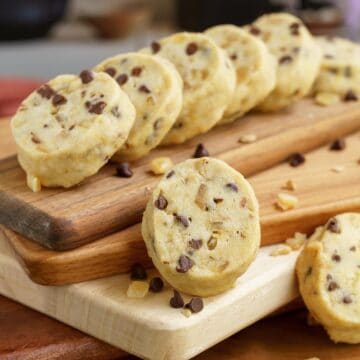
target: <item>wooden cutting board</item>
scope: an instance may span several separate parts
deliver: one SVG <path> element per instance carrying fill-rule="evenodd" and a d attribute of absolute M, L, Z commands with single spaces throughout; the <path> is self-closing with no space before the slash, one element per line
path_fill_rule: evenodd
<path fill-rule="evenodd" d="M 263 245 L 279 242 L 293 235 L 295 231 L 310 233 L 317 226 L 323 224 L 334 214 L 349 211 L 360 211 L 360 166 L 357 162 L 360 158 L 360 132 L 347 137 L 345 150 L 336 152 L 330 151 L 327 146 L 307 154 L 305 164 L 294 169 L 287 164 L 281 164 L 249 178 L 260 202 L 261 213 L 262 239 Z M 135 225 L 121 231 L 72 250 L 60 252 L 49 250 L 9 230 L 5 230 L 8 238 L 14 248 L 31 279 L 41 284 L 60 285 L 109 276 L 120 273 L 127 272 L 133 263 L 140 262 L 146 265 L 151 265 L 151 261 L 147 258 L 145 247 L 141 237 L 140 225 Z M 299 198 L 299 206 L 291 211 L 281 212 L 273 206 L 277 194 L 288 179 L 292 179 L 297 187 L 292 193 Z M 337 173 L 330 170 L 334 166 L 344 166 L 343 172 Z"/>
<path fill-rule="evenodd" d="M 162 292 L 157 294 L 149 293 L 145 299 L 127 299 L 126 292 L 130 280 L 128 275 L 121 275 L 72 285 L 57 287 L 39 285 L 31 281 L 14 257 L 13 251 L 5 239 L 4 235 L 0 233 L 0 294 L 8 297 L 117 347 L 143 358 L 161 360 L 188 359 L 203 351 L 295 299 L 298 295 L 294 272 L 295 263 L 298 253 L 294 252 L 287 255 L 275 257 L 269 256 L 272 246 L 262 248 L 247 272 L 238 279 L 234 288 L 221 295 L 205 299 L 203 311 L 188 318 L 183 315 L 179 309 L 174 309 L 169 306 L 169 300 L 173 292 L 167 285 Z M 150 277 L 154 276 L 155 272 L 150 272 Z M 185 297 L 186 302 L 190 299 Z"/>
<path fill-rule="evenodd" d="M 212 155 L 224 160 L 247 176 L 268 168 L 282 161 L 295 151 L 307 152 L 335 138 L 360 129 L 360 102 L 341 103 L 328 107 L 320 107 L 308 99 L 300 101 L 287 111 L 269 114 L 251 114 L 230 125 L 217 128 L 182 145 L 154 150 L 149 156 L 133 164 L 134 176 L 129 179 L 115 177 L 115 167 L 110 165 L 103 168 L 97 175 L 90 178 L 81 185 L 70 190 L 60 189 L 45 189 L 39 193 L 33 193 L 26 187 L 24 172 L 20 169 L 14 156 L 0 161 L 0 223 L 35 241 L 53 250 L 64 250 L 74 248 L 120 230 L 139 221 L 150 190 L 157 183 L 158 178 L 148 173 L 148 164 L 151 159 L 158 156 L 170 156 L 175 163 L 191 157 L 197 144 L 203 142 Z M 241 145 L 237 142 L 241 134 L 256 134 L 259 140 L 252 144 Z"/>

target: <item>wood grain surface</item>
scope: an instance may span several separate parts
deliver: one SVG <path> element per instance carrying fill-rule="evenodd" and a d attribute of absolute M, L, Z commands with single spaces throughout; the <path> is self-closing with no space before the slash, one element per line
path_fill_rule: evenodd
<path fill-rule="evenodd" d="M 291 152 L 298 151 L 307 152 L 335 138 L 354 131 L 360 128 L 360 103 L 341 103 L 326 108 L 317 106 L 310 100 L 302 100 L 286 111 L 268 114 L 251 114 L 230 125 L 217 128 L 182 145 L 154 150 L 149 156 L 133 164 L 134 176 L 129 179 L 114 177 L 115 169 L 113 165 L 106 166 L 97 175 L 90 178 L 81 185 L 70 190 L 60 189 L 45 189 L 39 193 L 33 193 L 26 187 L 24 172 L 19 168 L 15 156 L 0 162 L 0 201 L 3 205 L 0 209 L 0 222 L 25 236 L 34 240 L 51 249 L 62 250 L 74 248 L 122 229 L 139 221 L 150 190 L 157 183 L 158 178 L 148 173 L 149 160 L 160 155 L 170 156 L 175 163 L 191 157 L 197 144 L 203 142 L 212 156 L 216 156 L 224 160 L 247 176 L 268 168 L 285 159 Z M 259 140 L 255 144 L 241 145 L 237 142 L 241 134 L 256 134 Z"/>
<path fill-rule="evenodd" d="M 328 218 L 335 214 L 348 211 L 360 211 L 360 164 L 356 163 L 360 156 L 360 132 L 346 138 L 346 148 L 342 151 L 335 152 L 328 149 L 328 145 L 312 152 L 307 155 L 305 164 L 296 168 L 292 168 L 287 164 L 282 164 L 254 176 L 249 179 L 253 186 L 261 206 L 262 245 L 283 241 L 297 231 L 309 233 L 317 226 L 326 222 Z M 31 279 L 41 284 L 58 285 L 73 283 L 112 275 L 127 272 L 134 263 L 139 261 L 150 267 L 151 262 L 147 257 L 145 247 L 140 231 L 140 225 L 135 225 L 121 231 L 72 250 L 60 252 L 49 250 L 9 230 L 5 230 L 8 237 Z M 277 194 L 288 179 L 292 179 L 297 187 L 292 193 L 299 198 L 299 206 L 291 211 L 281 212 L 273 206 Z M 339 173 L 331 171 L 332 166 L 344 166 L 344 171 Z"/>

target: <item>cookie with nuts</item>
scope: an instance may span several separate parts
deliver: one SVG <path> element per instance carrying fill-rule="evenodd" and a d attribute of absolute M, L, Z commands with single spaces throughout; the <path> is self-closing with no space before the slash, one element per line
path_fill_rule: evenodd
<path fill-rule="evenodd" d="M 23 101 L 11 122 L 12 131 L 18 150 L 18 157 L 20 164 L 27 174 L 29 179 L 28 184 L 38 183 L 36 190 L 42 185 L 50 187 L 70 187 L 76 185 L 89 176 L 95 174 L 123 144 L 128 136 L 135 119 L 135 109 L 125 92 L 120 89 L 115 80 L 105 73 L 96 73 L 85 70 L 79 76 L 71 75 L 61 75 L 51 80 L 32 93 Z"/>
<path fill-rule="evenodd" d="M 209 296 L 218 294 L 232 287 L 239 276 L 244 273 L 255 257 L 260 243 L 259 209 L 257 200 L 252 188 L 242 175 L 220 160 L 207 157 L 188 160 L 177 165 L 164 176 L 152 194 L 143 216 L 142 233 L 150 257 L 164 279 L 179 291 L 196 296 Z"/>
<path fill-rule="evenodd" d="M 176 121 L 182 107 L 182 97 L 183 85 L 182 80 L 174 66 L 167 60 L 163 58 L 151 55 L 138 53 L 129 53 L 119 55 L 105 60 L 95 67 L 94 70 L 106 72 L 112 76 L 117 82 L 123 91 L 125 91 L 134 105 L 136 110 L 136 119 L 133 127 L 126 142 L 116 153 L 112 159 L 122 161 L 129 161 L 137 159 L 145 155 L 159 144 Z"/>
<path fill-rule="evenodd" d="M 317 229 L 312 237 L 308 241 L 298 259 L 296 267 L 297 276 L 299 281 L 300 291 L 305 303 L 313 317 L 324 326 L 333 342 L 360 343 L 360 213 L 345 213 L 331 218 L 324 226 Z"/>

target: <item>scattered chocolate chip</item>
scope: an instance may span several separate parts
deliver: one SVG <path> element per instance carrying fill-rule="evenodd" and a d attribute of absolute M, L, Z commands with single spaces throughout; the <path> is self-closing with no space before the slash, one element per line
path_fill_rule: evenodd
<path fill-rule="evenodd" d="M 166 209 L 167 205 L 168 205 L 168 201 L 167 200 L 163 195 L 159 195 L 159 196 L 155 201 L 154 205 L 160 210 L 162 210 Z"/>
<path fill-rule="evenodd" d="M 67 101 L 67 100 L 63 95 L 59 94 L 56 94 L 53 96 L 52 103 L 54 106 L 58 106 L 66 103 Z"/>
<path fill-rule="evenodd" d="M 164 285 L 163 280 L 159 277 L 155 277 L 151 279 L 149 287 L 149 290 L 156 293 L 161 291 L 163 289 Z"/>
<path fill-rule="evenodd" d="M 186 308 L 190 309 L 192 313 L 196 313 L 200 312 L 203 308 L 204 307 L 202 298 L 197 297 L 195 297 L 191 299 L 190 302 L 185 305 Z"/>
<path fill-rule="evenodd" d="M 334 281 L 330 281 L 328 285 L 327 290 L 330 291 L 328 292 L 333 291 L 339 288 L 339 285 Z"/>
<path fill-rule="evenodd" d="M 343 297 L 343 303 L 348 304 L 352 303 L 352 299 L 351 296 L 347 295 Z"/>
<path fill-rule="evenodd" d="M 141 75 L 142 69 L 141 67 L 134 67 L 131 72 L 131 75 L 135 77 L 139 77 Z"/>
<path fill-rule="evenodd" d="M 345 95 L 343 99 L 345 102 L 356 101 L 358 100 L 358 96 L 351 90 L 349 90 Z"/>
<path fill-rule="evenodd" d="M 167 179 L 171 178 L 175 173 L 174 169 L 173 171 L 172 169 L 166 176 Z"/>
<path fill-rule="evenodd" d="M 200 238 L 199 240 L 191 239 L 189 242 L 189 246 L 194 249 L 197 250 L 201 248 L 203 244 L 203 242 Z"/>
<path fill-rule="evenodd" d="M 192 268 L 194 264 L 192 260 L 187 256 L 185 255 L 181 255 L 178 260 L 178 266 L 176 267 L 176 271 L 181 273 L 185 273 Z"/>
<path fill-rule="evenodd" d="M 353 252 L 357 251 L 356 250 L 356 246 L 351 246 L 349 250 Z"/>
<path fill-rule="evenodd" d="M 116 166 L 116 168 L 117 176 L 121 177 L 125 177 L 128 178 L 132 177 L 133 173 L 130 167 L 129 163 L 121 163 Z"/>
<path fill-rule="evenodd" d="M 184 301 L 180 293 L 176 290 L 174 290 L 174 294 L 172 298 L 170 300 L 170 306 L 174 308 L 182 308 L 184 305 Z"/>
<path fill-rule="evenodd" d="M 31 133 L 31 141 L 36 144 L 40 144 L 41 142 L 41 141 L 37 135 L 32 132 Z"/>
<path fill-rule="evenodd" d="M 334 140 L 330 146 L 330 150 L 337 151 L 339 151 L 345 149 L 346 145 L 345 140 L 340 138 L 335 140 Z"/>
<path fill-rule="evenodd" d="M 261 30 L 257 27 L 253 25 L 251 25 L 249 29 L 249 32 L 253 35 L 259 35 L 261 32 Z"/>
<path fill-rule="evenodd" d="M 196 43 L 192 42 L 188 44 L 186 48 L 186 54 L 190 56 L 196 53 L 198 49 L 198 47 Z"/>
<path fill-rule="evenodd" d="M 282 56 L 279 60 L 279 64 L 287 64 L 292 62 L 293 60 L 293 58 L 289 55 L 286 55 Z"/>
<path fill-rule="evenodd" d="M 128 80 L 128 75 L 126 74 L 123 74 L 119 75 L 116 79 L 116 80 L 120 86 L 125 84 Z"/>
<path fill-rule="evenodd" d="M 91 71 L 87 70 L 83 70 L 80 74 L 79 76 L 83 84 L 87 84 L 91 82 L 94 79 L 93 74 Z"/>
<path fill-rule="evenodd" d="M 340 262 L 341 260 L 341 259 L 340 255 L 336 254 L 333 254 L 332 256 L 332 260 L 336 262 Z"/>
<path fill-rule="evenodd" d="M 146 85 L 142 85 L 139 87 L 139 91 L 147 94 L 151 93 L 151 91 Z"/>
<path fill-rule="evenodd" d="M 336 233 L 340 233 L 341 231 L 339 224 L 336 218 L 331 218 L 328 222 L 326 228 L 328 230 L 331 232 Z"/>
<path fill-rule="evenodd" d="M 220 203 L 225 199 L 221 198 L 214 198 L 213 200 L 216 204 Z"/>
<path fill-rule="evenodd" d="M 296 167 L 304 163 L 305 162 L 305 158 L 303 154 L 299 153 L 294 153 L 288 157 L 287 161 L 288 161 L 290 166 L 295 167 Z"/>
<path fill-rule="evenodd" d="M 187 217 L 180 215 L 175 214 L 174 216 L 175 216 L 176 221 L 180 222 L 184 227 L 188 227 L 189 225 L 189 221 Z"/>
<path fill-rule="evenodd" d="M 49 99 L 55 94 L 55 92 L 49 85 L 45 84 L 38 88 L 36 92 L 44 98 Z"/>
<path fill-rule="evenodd" d="M 116 73 L 116 69 L 112 67 L 108 67 L 110 68 L 107 68 L 103 71 L 112 77 L 114 77 Z"/>
<path fill-rule="evenodd" d="M 199 158 L 209 156 L 209 152 L 208 151 L 202 143 L 198 144 L 195 151 L 193 155 L 193 158 Z"/>
<path fill-rule="evenodd" d="M 147 273 L 145 269 L 141 264 L 137 263 L 136 263 L 132 266 L 131 270 L 131 274 L 130 275 L 132 280 L 142 280 L 147 279 Z"/>
<path fill-rule="evenodd" d="M 101 114 L 106 106 L 106 103 L 102 101 L 95 102 L 95 103 L 88 101 L 86 101 L 85 104 L 86 107 L 90 113 Z"/>
<path fill-rule="evenodd" d="M 159 52 L 161 48 L 161 47 L 160 43 L 159 43 L 155 41 L 151 43 L 151 47 L 153 54 L 155 54 Z"/>
<path fill-rule="evenodd" d="M 236 192 L 238 192 L 238 188 L 236 184 L 234 183 L 228 183 L 227 182 L 226 187 Z"/>

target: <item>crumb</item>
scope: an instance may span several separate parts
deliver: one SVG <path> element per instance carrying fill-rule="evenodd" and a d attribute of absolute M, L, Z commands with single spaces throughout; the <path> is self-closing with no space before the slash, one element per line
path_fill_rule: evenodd
<path fill-rule="evenodd" d="M 321 92 L 315 95 L 315 103 L 321 106 L 328 106 L 339 102 L 340 100 L 340 99 L 339 95 L 332 93 L 325 92 Z"/>
<path fill-rule="evenodd" d="M 33 175 L 29 174 L 27 174 L 27 185 L 33 192 L 37 192 L 41 191 L 41 184 L 39 178 Z"/>
<path fill-rule="evenodd" d="M 281 245 L 277 245 L 269 254 L 271 256 L 276 256 L 289 254 L 292 250 L 291 247 L 285 244 L 279 244 Z"/>
<path fill-rule="evenodd" d="M 291 180 L 287 180 L 287 182 L 280 188 L 282 189 L 291 191 L 295 191 L 296 189 L 296 184 L 290 179 Z"/>
<path fill-rule="evenodd" d="M 294 236 L 285 240 L 285 242 L 289 247 L 290 245 L 291 249 L 295 251 L 298 250 L 304 245 L 307 238 L 307 235 L 303 233 L 296 232 Z"/>
<path fill-rule="evenodd" d="M 238 142 L 243 144 L 247 144 L 255 142 L 257 140 L 257 136 L 254 134 L 244 134 L 246 135 L 242 135 L 239 139 Z"/>
<path fill-rule="evenodd" d="M 290 194 L 284 193 L 280 193 L 277 195 L 277 199 L 275 203 L 275 206 L 280 209 L 284 211 L 292 209 L 296 207 L 298 203 L 298 198 L 295 196 Z"/>
<path fill-rule="evenodd" d="M 149 288 L 149 284 L 145 281 L 132 281 L 129 286 L 127 292 L 127 297 L 132 298 L 143 298 L 148 294 Z"/>
<path fill-rule="evenodd" d="M 150 170 L 153 174 L 157 175 L 161 175 L 164 174 L 173 167 L 173 164 L 170 158 L 168 157 L 160 157 L 153 159 L 150 164 Z"/>
<path fill-rule="evenodd" d="M 192 315 L 192 311 L 191 310 L 187 308 L 183 308 L 181 311 L 182 314 L 186 317 L 190 317 Z"/>
<path fill-rule="evenodd" d="M 338 165 L 336 166 L 334 166 L 330 169 L 332 172 L 339 173 L 343 172 L 345 168 L 343 167 L 345 166 Z"/>

